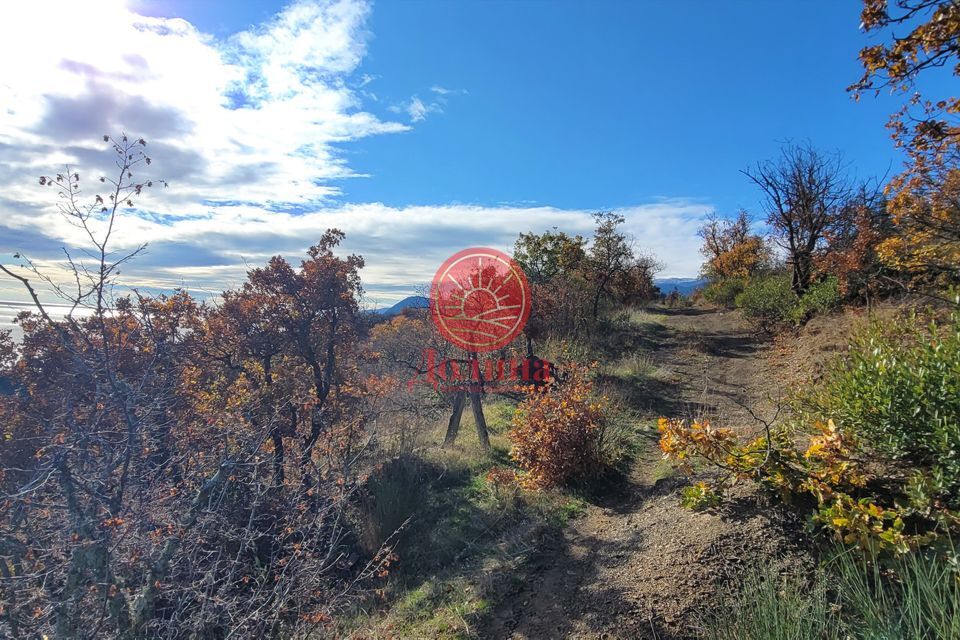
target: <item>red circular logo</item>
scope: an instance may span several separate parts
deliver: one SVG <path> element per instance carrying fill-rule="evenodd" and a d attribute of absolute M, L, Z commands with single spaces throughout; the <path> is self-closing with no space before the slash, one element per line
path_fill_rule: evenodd
<path fill-rule="evenodd" d="M 444 262 L 434 276 L 430 299 L 430 307 L 433 320 L 441 333 L 448 341 L 469 351 L 484 352 L 501 348 L 513 340 L 526 324 L 531 308 L 530 288 L 521 267 L 507 254 L 491 248 L 470 248 L 456 253 Z"/>

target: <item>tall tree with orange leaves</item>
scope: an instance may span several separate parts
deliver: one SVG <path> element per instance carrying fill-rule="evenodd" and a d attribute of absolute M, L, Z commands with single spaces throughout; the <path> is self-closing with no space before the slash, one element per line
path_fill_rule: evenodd
<path fill-rule="evenodd" d="M 866 92 L 878 92 L 884 89 L 907 96 L 904 106 L 892 115 L 889 123 L 895 143 L 906 152 L 908 159 L 906 170 L 893 179 L 887 187 L 888 207 L 898 232 L 878 246 L 879 255 L 885 263 L 908 274 L 915 284 L 936 286 L 960 282 L 960 96 L 923 96 L 916 88 L 917 77 L 939 68 L 947 68 L 955 78 L 960 76 L 960 4 L 954 0 L 899 0 L 895 3 L 879 0 L 864 0 L 862 27 L 866 32 L 880 34 L 886 41 L 862 49 L 859 56 L 864 68 L 863 76 L 848 88 L 858 100 Z"/>
<path fill-rule="evenodd" d="M 750 219 L 746 211 L 740 210 L 735 219 L 722 219 L 711 213 L 698 232 L 703 241 L 700 252 L 707 259 L 702 268 L 703 275 L 713 279 L 743 278 L 748 277 L 765 268 L 770 260 L 770 252 L 763 237 L 750 231 Z"/>

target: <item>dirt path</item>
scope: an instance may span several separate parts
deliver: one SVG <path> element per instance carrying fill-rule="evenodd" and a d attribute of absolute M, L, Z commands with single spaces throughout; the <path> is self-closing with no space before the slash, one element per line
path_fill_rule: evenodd
<path fill-rule="evenodd" d="M 686 638 L 695 636 L 699 618 L 750 564 L 760 561 L 794 569 L 807 562 L 796 541 L 783 534 L 789 513 L 763 506 L 750 487 L 737 488 L 724 506 L 713 512 L 693 512 L 679 507 L 679 488 L 689 481 L 678 476 L 655 480 L 660 454 L 652 448 L 639 458 L 620 490 L 587 508 L 587 513 L 549 541 L 528 565 L 518 587 L 495 604 L 482 637 L 499 638 Z M 770 412 L 772 364 L 763 354 L 763 346 L 734 313 L 700 309 L 658 310 L 639 327 L 640 348 L 649 353 L 657 370 L 655 375 L 631 383 L 626 394 L 647 421 L 662 415 L 707 415 L 724 424 L 747 430 L 757 428 L 744 406 L 756 407 L 757 413 Z"/>

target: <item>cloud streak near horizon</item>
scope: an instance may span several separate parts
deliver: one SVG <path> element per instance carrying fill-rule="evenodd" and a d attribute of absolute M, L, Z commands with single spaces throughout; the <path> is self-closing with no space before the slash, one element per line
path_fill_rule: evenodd
<path fill-rule="evenodd" d="M 55 273 L 65 248 L 73 254 L 85 246 L 82 233 L 59 218 L 51 192 L 37 185 L 37 175 L 58 171 L 63 164 L 75 166 L 88 186 L 111 167 L 101 135 L 123 131 L 147 139 L 153 177 L 169 180 L 171 188 L 147 192 L 134 210 L 123 210 L 114 247 L 118 252 L 149 242 L 149 249 L 122 273 L 125 284 L 149 291 L 182 287 L 210 295 L 240 283 L 247 269 L 279 253 L 294 261 L 330 226 L 347 232 L 344 250 L 365 256 L 364 285 L 373 300 L 386 303 L 415 291 L 447 255 L 467 246 L 487 245 L 508 250 L 519 232 L 554 228 L 587 235 L 592 228 L 591 211 L 542 206 L 487 206 L 457 203 L 401 206 L 345 202 L 337 182 L 347 179 L 376 179 L 355 174 L 344 159 L 343 146 L 361 138 L 405 132 L 428 117 L 441 117 L 447 95 L 469 100 L 469 91 L 432 86 L 433 101 L 425 102 L 415 97 L 401 109 L 408 123 L 373 113 L 368 96 L 374 78 L 361 72 L 367 41 L 368 2 L 346 1 L 292 3 L 266 23 L 223 39 L 202 32 L 185 20 L 143 17 L 121 4 L 51 3 L 16 3 L 3 8 L 7 18 L 0 21 L 0 55 L 24 64 L 0 67 L 0 261 L 9 265 L 16 250 Z M 660 256 L 667 276 L 694 275 L 700 261 L 696 229 L 712 206 L 677 197 L 620 208 L 639 246 Z M 0 299 L 23 299 L 14 282 L 0 280 Z"/>

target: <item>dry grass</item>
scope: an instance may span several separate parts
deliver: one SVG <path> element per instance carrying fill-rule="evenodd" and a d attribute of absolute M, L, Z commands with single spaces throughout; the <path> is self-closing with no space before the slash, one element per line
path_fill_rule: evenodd
<path fill-rule="evenodd" d="M 658 365 L 650 355 L 639 351 L 628 354 L 611 364 L 604 367 L 604 374 L 626 379 L 631 378 L 640 378 L 651 377 L 655 375 L 659 369 Z"/>
<path fill-rule="evenodd" d="M 376 488 L 381 497 L 399 502 L 402 513 L 387 507 L 371 510 L 369 517 L 383 516 L 386 521 L 376 528 L 385 531 L 412 512 L 407 538 L 402 543 L 397 574 L 392 576 L 385 592 L 386 601 L 367 602 L 336 628 L 337 638 L 477 638 L 477 626 L 490 606 L 490 597 L 505 590 L 516 571 L 536 547 L 535 542 L 547 528 L 561 526 L 584 511 L 584 501 L 563 490 L 527 494 L 514 487 L 491 486 L 485 475 L 494 466 L 511 466 L 507 433 L 515 407 L 513 401 L 491 399 L 483 404 L 490 435 L 491 451 L 482 450 L 470 410 L 465 411 L 456 443 L 448 447 L 439 446 L 445 434 L 446 419 L 437 422 L 428 432 L 427 444 L 413 455 L 404 458 L 389 479 L 399 486 L 384 482 Z"/>

